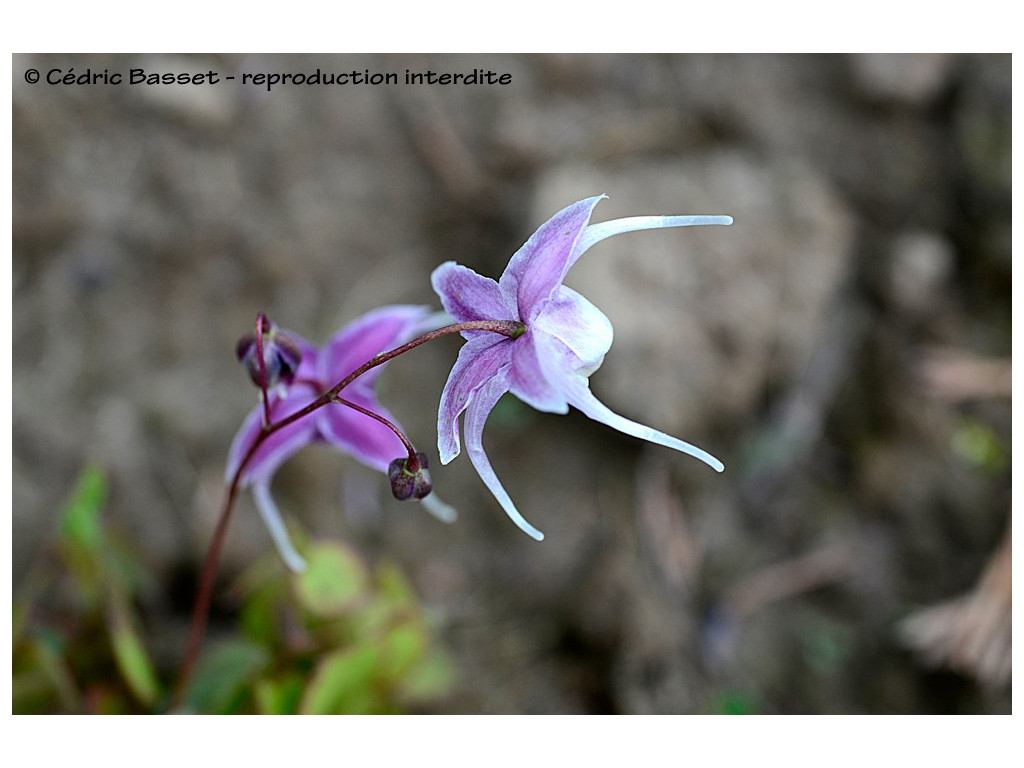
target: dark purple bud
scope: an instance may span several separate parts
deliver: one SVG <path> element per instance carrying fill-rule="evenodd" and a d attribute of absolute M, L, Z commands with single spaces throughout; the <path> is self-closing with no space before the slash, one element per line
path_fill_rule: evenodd
<path fill-rule="evenodd" d="M 396 459 L 389 465 L 388 474 L 391 484 L 393 494 L 395 498 L 401 501 L 412 499 L 422 499 L 432 491 L 432 485 L 428 468 L 426 455 L 422 453 L 417 453 L 414 458 L 408 456 Z"/>
<path fill-rule="evenodd" d="M 288 384 L 293 380 L 301 362 L 302 353 L 297 343 L 284 332 L 271 325 L 269 331 L 263 335 L 263 358 L 267 387 L 270 388 L 281 382 Z M 250 334 L 239 340 L 236 349 L 236 354 L 251 379 L 257 387 L 261 387 L 261 372 L 258 357 L 258 347 L 255 336 Z"/>

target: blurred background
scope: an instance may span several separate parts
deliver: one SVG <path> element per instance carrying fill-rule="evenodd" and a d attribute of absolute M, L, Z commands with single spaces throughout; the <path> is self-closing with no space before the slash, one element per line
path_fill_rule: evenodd
<path fill-rule="evenodd" d="M 61 511 L 87 466 L 106 478 L 105 521 L 146 567 L 132 605 L 158 676 L 170 681 L 181 654 L 198 573 L 220 507 L 226 450 L 256 394 L 233 355 L 236 339 L 251 331 L 257 311 L 318 344 L 367 309 L 390 303 L 438 304 L 428 280 L 434 266 L 451 258 L 494 278 L 537 226 L 570 202 L 606 192 L 593 220 L 645 214 L 730 214 L 734 226 L 625 234 L 594 247 L 565 280 L 611 317 L 616 341 L 590 385 L 613 410 L 706 448 L 727 465 L 721 476 L 691 458 L 623 436 L 578 414 L 541 415 L 507 395 L 490 417 L 484 440 L 493 464 L 522 513 L 548 536 L 539 544 L 515 529 L 463 456 L 444 468 L 436 460 L 436 408 L 460 341 L 446 338 L 395 361 L 381 378 L 381 397 L 432 461 L 435 490 L 460 510 L 458 523 L 446 527 L 415 505 L 395 502 L 383 477 L 328 449 L 307 448 L 278 472 L 273 491 L 286 516 L 315 540 L 344 541 L 369 568 L 385 562 L 406 577 L 435 647 L 450 659 L 448 683 L 410 711 L 473 713 L 1004 713 L 1010 711 L 1010 616 L 1011 80 L 1009 55 L 601 55 L 315 56 L 15 55 L 13 96 L 13 574 L 16 600 L 33 591 L 31 615 L 45 615 L 61 603 L 38 579 L 51 566 Z M 208 638 L 211 643 L 238 632 L 237 579 L 273 548 L 247 493 L 242 495 L 228 536 Z M 509 85 L 243 86 L 242 73 L 310 73 L 322 72 L 509 72 Z M 48 70 L 218 73 L 240 78 L 213 86 L 47 85 Z M 44 82 L 26 83 L 27 68 L 41 70 Z"/>

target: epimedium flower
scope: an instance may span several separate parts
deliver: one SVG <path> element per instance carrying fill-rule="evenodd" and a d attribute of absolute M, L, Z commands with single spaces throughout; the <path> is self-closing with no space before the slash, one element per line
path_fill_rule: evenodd
<path fill-rule="evenodd" d="M 332 402 L 270 434 L 256 450 L 244 468 L 239 480 L 239 488 L 251 487 L 256 506 L 285 564 L 294 571 L 304 570 L 305 562 L 292 543 L 270 489 L 274 474 L 285 461 L 302 448 L 313 443 L 328 443 L 366 465 L 386 474 L 395 457 L 408 453 L 400 438 L 386 425 L 357 409 L 365 409 L 397 425 L 395 418 L 378 402 L 374 386 L 385 364 L 364 372 L 340 393 L 355 408 Z M 285 340 L 285 350 L 297 349 L 302 356 L 292 372 L 268 390 L 269 421 L 274 424 L 295 413 L 377 355 L 387 351 L 425 331 L 437 327 L 439 316 L 428 307 L 397 305 L 372 310 L 341 329 L 321 349 L 291 332 L 275 329 L 276 341 Z M 230 448 L 226 470 L 226 481 L 230 482 L 263 429 L 264 409 L 261 403 L 247 415 Z M 428 511 L 448 523 L 455 519 L 455 510 L 428 492 L 421 499 Z M 245 365 L 247 349 L 238 352 Z M 254 366 L 246 364 L 250 376 Z"/>
<path fill-rule="evenodd" d="M 584 252 L 607 237 L 637 230 L 683 226 L 732 224 L 730 216 L 642 216 L 588 224 L 594 207 L 605 195 L 585 199 L 563 209 L 540 227 L 514 255 L 497 282 L 451 260 L 441 265 L 432 273 L 432 284 L 446 311 L 458 322 L 481 320 L 508 320 L 521 322 L 523 331 L 515 338 L 479 331 L 463 332 L 466 339 L 443 390 L 438 413 L 438 445 L 441 463 L 447 464 L 461 452 L 458 418 L 465 411 L 463 430 L 470 460 L 485 484 L 518 527 L 538 541 L 544 536 L 520 514 L 494 471 L 482 445 L 482 433 L 489 413 L 507 391 L 539 411 L 566 414 L 571 406 L 618 431 L 689 454 L 720 472 L 725 468 L 720 461 L 698 447 L 612 412 L 590 392 L 588 378 L 601 364 L 614 339 L 610 320 L 582 295 L 562 284 L 568 271 Z"/>

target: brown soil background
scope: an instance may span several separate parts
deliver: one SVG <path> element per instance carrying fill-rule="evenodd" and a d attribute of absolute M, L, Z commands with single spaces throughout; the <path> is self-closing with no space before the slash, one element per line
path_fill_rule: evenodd
<path fill-rule="evenodd" d="M 307 449 L 278 473 L 274 492 L 283 509 L 315 535 L 346 538 L 368 556 L 400 563 L 428 607 L 460 673 L 454 691 L 431 711 L 479 713 L 701 713 L 739 707 L 769 713 L 1000 713 L 1011 709 L 1008 666 L 953 658 L 933 636 L 907 642 L 902 620 L 974 589 L 1007 530 L 1010 504 L 1008 359 L 1010 352 L 1010 56 L 937 55 L 115 56 L 16 55 L 13 100 L 13 569 L 15 589 L 52 540 L 53 519 L 83 466 L 96 463 L 110 474 L 110 518 L 151 564 L 156 586 L 141 607 L 161 665 L 171 671 L 180 653 L 194 581 L 219 506 L 225 452 L 254 395 L 233 356 L 234 345 L 260 311 L 315 342 L 364 311 L 386 303 L 436 303 L 429 271 L 451 258 L 493 277 L 540 222 L 571 201 L 606 192 L 594 220 L 651 213 L 725 213 L 734 227 L 629 234 L 600 244 L 566 279 L 612 318 L 617 340 L 591 386 L 610 408 L 710 449 L 728 468 L 722 476 L 674 452 L 628 438 L 585 418 L 535 413 L 507 396 L 488 424 L 485 440 L 494 466 L 523 513 L 548 536 L 536 544 L 512 526 L 463 457 L 434 472 L 435 488 L 462 513 L 453 527 L 390 499 L 383 478 L 328 450 Z M 476 68 L 512 74 L 508 86 L 250 86 L 31 85 L 20 76 L 30 66 L 42 71 L 252 72 L 468 72 Z M 451 338 L 398 360 L 382 378 L 382 396 L 423 450 L 436 460 L 436 406 L 459 343 Z M 243 496 L 221 568 L 223 584 L 271 546 L 249 500 Z M 210 632 L 231 631 L 232 607 L 220 602 Z M 991 447 L 984 460 L 970 459 L 979 434 Z M 1008 617 L 989 640 L 1009 643 Z"/>

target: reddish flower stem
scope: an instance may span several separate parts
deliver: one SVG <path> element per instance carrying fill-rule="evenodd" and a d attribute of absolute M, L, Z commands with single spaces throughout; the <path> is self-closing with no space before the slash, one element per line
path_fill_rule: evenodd
<path fill-rule="evenodd" d="M 258 449 L 270 435 L 333 401 L 351 407 L 377 420 L 392 429 L 400 438 L 414 461 L 416 454 L 414 447 L 395 425 L 377 414 L 339 397 L 339 393 L 361 375 L 378 366 L 425 343 L 447 335 L 469 331 L 488 331 L 500 334 L 512 339 L 518 338 L 525 330 L 525 325 L 516 321 L 482 320 L 453 324 L 424 334 L 392 350 L 379 354 L 356 369 L 340 382 L 299 411 L 274 423 L 270 423 L 270 411 L 262 349 L 262 336 L 264 316 L 261 312 L 256 323 L 257 353 L 261 372 L 264 413 L 263 428 L 239 464 L 228 487 L 217 524 L 204 562 L 191 619 L 184 655 L 172 697 L 173 706 L 180 706 L 183 702 L 195 670 L 209 614 L 218 562 L 244 470 Z"/>
<path fill-rule="evenodd" d="M 416 452 L 414 447 L 398 426 L 391 422 L 381 415 L 350 401 L 344 399 L 339 396 L 335 396 L 335 402 L 353 409 L 369 417 L 374 419 L 387 427 L 400 439 L 408 451 L 411 458 L 415 458 Z"/>
<path fill-rule="evenodd" d="M 270 407 L 269 400 L 265 359 L 264 358 L 263 335 L 269 324 L 269 320 L 263 312 L 258 314 L 256 321 L 256 334 L 255 339 L 257 354 L 260 376 L 260 386 L 263 411 L 263 424 L 266 428 L 271 422 Z"/>
<path fill-rule="evenodd" d="M 296 421 L 332 401 L 336 395 L 358 377 L 375 367 L 380 365 L 423 344 L 446 335 L 474 330 L 495 332 L 512 339 L 518 338 L 525 330 L 525 326 L 517 321 L 480 320 L 449 325 L 424 334 L 390 351 L 379 354 L 356 369 L 340 382 L 304 408 L 272 425 L 268 434 Z"/>
<path fill-rule="evenodd" d="M 172 697 L 173 706 L 180 706 L 183 702 L 194 672 L 209 614 L 217 567 L 238 489 L 241 472 L 236 472 L 226 494 L 218 521 L 206 556 L 194 605 L 185 650 L 176 685 Z M 253 454 L 261 441 L 257 440 L 248 454 Z"/>

